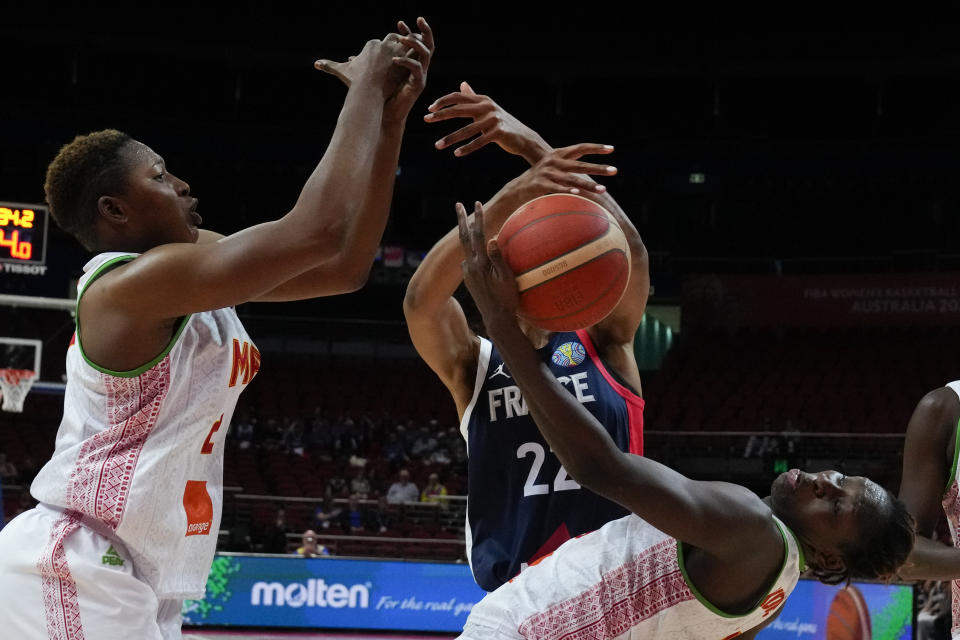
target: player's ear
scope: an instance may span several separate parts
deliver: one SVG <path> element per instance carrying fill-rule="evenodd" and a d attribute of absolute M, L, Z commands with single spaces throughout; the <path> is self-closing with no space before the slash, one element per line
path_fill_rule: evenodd
<path fill-rule="evenodd" d="M 845 560 L 841 554 L 832 551 L 814 550 L 811 565 L 811 569 L 814 575 L 822 582 L 829 584 L 838 584 L 847 578 L 847 568 Z"/>
<path fill-rule="evenodd" d="M 107 221 L 114 224 L 121 224 L 126 222 L 128 218 L 118 199 L 112 196 L 101 196 L 97 202 L 97 207 L 98 215 Z"/>

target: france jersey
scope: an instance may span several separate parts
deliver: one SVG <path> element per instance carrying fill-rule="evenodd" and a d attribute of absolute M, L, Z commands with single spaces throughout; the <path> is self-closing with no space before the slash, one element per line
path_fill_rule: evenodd
<path fill-rule="evenodd" d="M 482 337 L 473 395 L 461 421 L 461 431 L 468 448 L 468 503 L 465 533 L 468 559 L 476 582 L 490 592 L 517 575 L 527 564 L 557 549 L 565 540 L 597 529 L 611 521 L 627 515 L 628 510 L 584 488 L 569 477 L 539 431 L 529 412 L 521 393 L 494 344 Z M 599 420 L 622 451 L 642 455 L 643 399 L 616 378 L 601 360 L 586 331 L 553 333 L 539 353 L 561 384 Z"/>

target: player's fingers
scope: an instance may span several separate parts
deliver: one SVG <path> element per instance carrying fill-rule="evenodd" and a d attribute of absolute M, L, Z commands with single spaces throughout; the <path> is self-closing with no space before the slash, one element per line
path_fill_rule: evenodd
<path fill-rule="evenodd" d="M 488 129 L 487 131 L 473 140 L 455 150 L 454 155 L 461 157 L 472 153 L 493 141 L 494 129 Z"/>
<path fill-rule="evenodd" d="M 424 116 L 425 122 L 439 122 L 459 118 L 471 118 L 475 119 L 484 114 L 485 110 L 481 104 L 460 104 L 447 107 L 437 111 L 432 111 Z"/>
<path fill-rule="evenodd" d="M 474 94 L 467 94 L 459 92 L 453 92 L 438 99 L 428 106 L 428 111 L 435 112 L 450 106 L 467 103 L 475 103 L 480 101 L 481 97 Z"/>
<path fill-rule="evenodd" d="M 431 27 L 430 27 L 425 18 L 421 17 L 417 17 L 417 25 L 423 37 L 425 43 L 432 53 L 435 48 L 435 37 Z"/>
<path fill-rule="evenodd" d="M 401 19 L 397 24 L 399 33 L 404 36 L 411 34 L 412 32 L 408 25 Z"/>
<path fill-rule="evenodd" d="M 600 164 L 577 161 L 561 161 L 556 166 L 565 171 L 573 173 L 579 173 L 591 175 L 615 175 L 617 172 L 617 167 L 610 165 Z"/>
<path fill-rule="evenodd" d="M 342 70 L 343 64 L 324 59 L 315 60 L 314 66 L 316 69 L 335 76 L 345 81 L 346 77 Z"/>
<path fill-rule="evenodd" d="M 423 83 L 424 77 L 423 67 L 419 61 L 413 58 L 403 57 L 394 57 L 393 62 L 395 65 L 406 68 L 410 73 L 415 85 L 419 86 Z"/>
<path fill-rule="evenodd" d="M 415 35 L 410 35 L 408 36 L 404 36 L 400 38 L 400 42 L 411 49 L 413 53 L 415 53 L 422 60 L 428 59 L 431 53 L 429 49 L 421 39 Z"/>
<path fill-rule="evenodd" d="M 568 173 L 561 173 L 552 177 L 553 183 L 562 187 L 564 191 L 577 192 L 581 191 L 597 193 L 602 193 L 606 191 L 606 187 L 593 181 L 588 178 Z"/>
<path fill-rule="evenodd" d="M 487 243 L 487 254 L 492 264 L 503 276 L 508 277 L 513 276 L 513 273 L 503 256 L 496 238 L 491 238 Z"/>
<path fill-rule="evenodd" d="M 482 132 L 482 123 L 474 122 L 436 141 L 434 146 L 438 149 L 444 149 L 451 145 L 472 137 Z"/>
<path fill-rule="evenodd" d="M 472 249 L 475 255 L 483 259 L 486 255 L 484 248 L 485 244 L 484 221 L 484 213 L 481 201 L 475 201 L 474 210 L 474 218 L 472 224 Z"/>
<path fill-rule="evenodd" d="M 476 95 L 476 93 L 472 87 L 465 81 L 462 81 L 460 85 L 460 92 L 465 94 Z"/>
<path fill-rule="evenodd" d="M 458 201 L 455 206 L 457 217 L 460 243 L 468 258 L 470 257 L 470 236 L 467 223 L 467 215 L 466 210 L 463 204 Z"/>
<path fill-rule="evenodd" d="M 610 145 L 591 143 L 581 143 L 562 148 L 557 150 L 557 155 L 570 159 L 576 159 L 584 155 L 603 154 L 608 154 L 614 152 L 614 147 Z"/>

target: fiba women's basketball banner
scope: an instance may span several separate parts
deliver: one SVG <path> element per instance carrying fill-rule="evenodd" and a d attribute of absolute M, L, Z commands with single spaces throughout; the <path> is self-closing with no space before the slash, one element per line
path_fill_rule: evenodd
<path fill-rule="evenodd" d="M 296 557 L 261 557 L 237 555 L 217 555 L 211 570 L 204 599 L 184 602 L 184 625 L 213 625 L 431 631 L 460 631 L 471 609 L 486 594 L 474 582 L 467 564 L 395 562 L 369 560 L 307 559 Z"/>
<path fill-rule="evenodd" d="M 943 326 L 960 325 L 960 274 L 931 273 L 927 274 L 886 274 L 814 276 L 703 276 L 689 279 L 683 288 L 682 322 L 687 327 L 848 327 L 875 326 Z"/>

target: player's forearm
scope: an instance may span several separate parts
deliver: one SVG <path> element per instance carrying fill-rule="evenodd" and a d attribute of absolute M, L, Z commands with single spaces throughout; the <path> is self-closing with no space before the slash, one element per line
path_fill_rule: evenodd
<path fill-rule="evenodd" d="M 372 169 L 381 143 L 383 102 L 381 89 L 366 82 L 355 82 L 349 89 L 334 132 L 326 152 L 304 186 L 293 210 L 287 215 L 301 230 L 305 236 L 315 238 L 317 247 L 316 265 L 336 255 L 343 247 L 349 231 L 361 214 L 375 175 Z"/>
<path fill-rule="evenodd" d="M 459 240 L 458 231 L 455 227 L 441 238 L 429 251 L 409 282 L 404 301 L 404 310 L 406 314 L 432 314 L 442 306 L 456 291 L 462 281 L 461 263 L 464 259 L 464 253 Z M 497 234 L 505 221 L 523 202 L 517 193 L 509 187 L 512 183 L 507 184 L 484 207 L 485 216 L 484 220 L 485 236 L 489 239 Z"/>
<path fill-rule="evenodd" d="M 390 211 L 399 156 L 405 127 L 403 122 L 384 124 L 374 158 L 362 208 L 359 213 L 347 222 L 343 247 L 337 258 L 341 264 L 341 270 L 357 289 L 366 283 L 375 254 L 380 244 Z"/>
<path fill-rule="evenodd" d="M 571 477 L 594 490 L 601 492 L 595 484 L 604 482 L 603 473 L 612 468 L 612 464 L 621 453 L 605 429 L 589 411 L 562 387 L 546 365 L 541 361 L 514 319 L 487 320 L 491 338 L 497 345 L 510 373 L 522 390 L 524 399 L 532 417 L 553 451 Z"/>
<path fill-rule="evenodd" d="M 913 549 L 907 561 L 898 572 L 898 576 L 905 580 L 949 580 L 960 579 L 960 549 L 945 545 L 925 537 L 918 536 Z"/>

